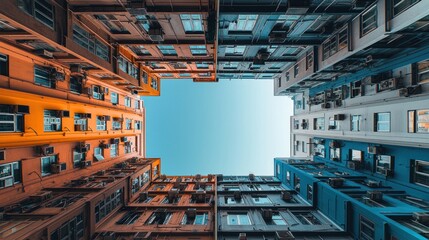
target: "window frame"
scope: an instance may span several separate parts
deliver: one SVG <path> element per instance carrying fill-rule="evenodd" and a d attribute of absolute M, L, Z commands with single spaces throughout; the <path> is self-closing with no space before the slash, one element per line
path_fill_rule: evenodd
<path fill-rule="evenodd" d="M 374 132 L 391 132 L 391 112 L 377 112 L 379 113 L 374 113 Z M 384 130 L 380 129 L 380 123 L 384 124 L 388 123 L 389 130 Z M 380 121 L 380 115 L 386 115 L 384 114 L 388 114 L 389 120 Z"/>

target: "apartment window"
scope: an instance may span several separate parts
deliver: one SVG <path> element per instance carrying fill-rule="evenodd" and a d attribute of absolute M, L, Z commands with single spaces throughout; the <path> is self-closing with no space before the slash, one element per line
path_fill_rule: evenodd
<path fill-rule="evenodd" d="M 127 154 L 132 152 L 131 143 L 132 142 L 125 142 L 124 145 L 124 153 Z"/>
<path fill-rule="evenodd" d="M 142 122 L 137 120 L 134 121 L 135 129 L 136 130 L 141 130 L 141 128 Z"/>
<path fill-rule="evenodd" d="M 393 158 L 392 156 L 384 155 L 377 155 L 376 158 L 376 172 L 383 175 L 391 175 L 393 171 Z"/>
<path fill-rule="evenodd" d="M 360 22 L 361 36 L 364 36 L 370 32 L 377 28 L 377 5 L 374 5 L 360 15 Z"/>
<path fill-rule="evenodd" d="M 112 130 L 121 130 L 122 128 L 122 123 L 123 119 L 121 118 L 114 117 L 112 123 Z"/>
<path fill-rule="evenodd" d="M 361 131 L 361 117 L 362 119 L 361 115 L 352 115 L 351 118 L 351 131 Z"/>
<path fill-rule="evenodd" d="M 278 212 L 276 212 L 272 214 L 272 216 L 271 220 L 265 220 L 267 225 L 279 225 L 283 226 L 288 224 L 286 222 L 283 218 Z"/>
<path fill-rule="evenodd" d="M 293 122 L 294 129 L 299 129 L 299 119 L 294 119 Z"/>
<path fill-rule="evenodd" d="M 274 69 L 278 70 L 284 67 L 286 65 L 283 63 L 272 63 L 269 67 L 269 69 Z"/>
<path fill-rule="evenodd" d="M 126 117 L 125 122 L 125 129 L 127 130 L 131 130 L 132 128 L 132 120 L 131 119 L 127 119 Z"/>
<path fill-rule="evenodd" d="M 296 141 L 295 142 L 295 151 L 297 151 L 295 152 L 300 151 L 300 141 L 298 140 Z"/>
<path fill-rule="evenodd" d="M 299 64 L 295 64 L 294 67 L 294 77 L 296 78 L 299 73 Z"/>
<path fill-rule="evenodd" d="M 203 27 L 202 18 L 201 14 L 180 14 L 180 17 L 186 34 L 187 33 L 188 34 L 203 33 Z"/>
<path fill-rule="evenodd" d="M 23 114 L 19 114 L 11 113 L 5 109 L 3 111 L 3 107 L 0 106 L 0 132 L 23 132 L 24 128 L 24 116 Z"/>
<path fill-rule="evenodd" d="M 307 52 L 306 55 L 306 70 L 307 70 L 313 67 L 314 59 L 314 53 L 312 52 Z"/>
<path fill-rule="evenodd" d="M 362 151 L 351 149 L 350 152 L 351 161 L 362 161 L 363 159 L 363 151 Z"/>
<path fill-rule="evenodd" d="M 246 186 L 248 187 L 250 191 L 257 191 L 261 190 L 261 186 L 258 184 L 250 184 Z"/>
<path fill-rule="evenodd" d="M 232 69 L 230 70 L 237 69 L 239 65 L 239 63 L 238 62 L 228 62 L 223 64 L 223 69 Z"/>
<path fill-rule="evenodd" d="M 246 46 L 229 46 L 227 47 L 226 47 L 225 51 L 225 55 L 228 56 L 241 56 L 243 55 L 246 48 Z"/>
<path fill-rule="evenodd" d="M 97 203 L 95 207 L 95 217 L 96 223 L 97 223 L 105 217 L 117 207 L 121 204 L 122 204 L 122 198 L 123 192 L 122 194 L 122 189 L 119 189 L 109 195 L 104 199 Z"/>
<path fill-rule="evenodd" d="M 309 212 L 305 212 L 301 213 L 293 213 L 300 223 L 304 225 L 321 225 L 321 222 L 313 213 Z"/>
<path fill-rule="evenodd" d="M 61 121 L 61 117 L 58 116 L 58 111 L 54 110 L 44 110 L 44 131 L 49 132 L 56 131 L 60 131 L 62 130 Z"/>
<path fill-rule="evenodd" d="M 163 212 L 159 211 L 161 212 L 153 212 L 146 222 L 145 221 L 145 225 L 166 225 L 171 220 L 172 214 L 171 212 Z"/>
<path fill-rule="evenodd" d="M 339 121 L 335 120 L 335 118 L 334 117 L 330 117 L 329 119 L 329 123 L 328 130 L 339 130 Z"/>
<path fill-rule="evenodd" d="M 135 100 L 134 103 L 134 108 L 136 109 L 140 109 L 140 100 Z"/>
<path fill-rule="evenodd" d="M 187 213 L 186 212 L 181 222 L 182 225 L 187 225 L 191 224 L 196 225 L 207 225 L 208 221 L 208 213 L 206 212 L 199 212 L 194 215 L 193 216 Z"/>
<path fill-rule="evenodd" d="M 429 161 L 415 160 L 414 165 L 414 170 L 413 177 L 414 183 L 428 187 L 429 187 Z"/>
<path fill-rule="evenodd" d="M 206 62 L 197 62 L 196 65 L 197 68 L 200 69 L 207 69 L 209 68 L 209 64 Z"/>
<path fill-rule="evenodd" d="M 51 166 L 53 164 L 58 162 L 58 156 L 56 155 L 51 155 L 53 156 L 49 156 L 43 157 L 41 159 L 41 175 L 44 176 L 48 175 L 52 173 Z"/>
<path fill-rule="evenodd" d="M 280 175 L 281 171 L 281 167 L 280 164 L 276 164 L 276 169 L 277 175 Z"/>
<path fill-rule="evenodd" d="M 252 199 L 253 203 L 258 204 L 272 204 L 272 201 L 266 196 L 252 196 Z"/>
<path fill-rule="evenodd" d="M 124 105 L 127 107 L 131 107 L 131 98 L 129 97 L 124 97 Z"/>
<path fill-rule="evenodd" d="M 286 171 L 286 180 L 290 185 L 291 179 L 291 175 L 290 171 Z"/>
<path fill-rule="evenodd" d="M 318 118 L 314 118 L 314 130 L 325 130 L 325 121 L 324 117 L 320 117 Z"/>
<path fill-rule="evenodd" d="M 96 130 L 103 131 L 107 130 L 107 126 L 106 117 L 104 116 L 97 116 L 96 123 Z"/>
<path fill-rule="evenodd" d="M 338 148 L 334 148 L 330 147 L 330 160 L 335 161 L 340 161 L 340 150 L 342 149 Z"/>
<path fill-rule="evenodd" d="M 408 111 L 408 132 L 411 133 L 416 133 L 414 132 L 421 133 L 429 133 L 429 109 L 424 109 L 426 110 L 416 110 Z"/>
<path fill-rule="evenodd" d="M 26 12 L 31 15 L 36 19 L 47 26 L 52 29 L 54 28 L 55 18 L 54 20 L 55 13 L 54 8 L 50 1 L 46 0 L 24 0 L 18 2 L 18 6 Z"/>
<path fill-rule="evenodd" d="M 82 161 L 86 161 L 85 160 L 86 153 L 75 151 L 73 151 L 73 167 L 76 168 L 80 168 L 82 165 Z"/>
<path fill-rule="evenodd" d="M 384 113 L 375 113 L 374 116 L 374 128 L 375 132 L 390 132 L 391 117 L 391 113 L 390 112 L 386 112 Z"/>
<path fill-rule="evenodd" d="M 118 156 L 118 144 L 110 144 L 110 157 L 114 157 Z"/>
<path fill-rule="evenodd" d="M 148 84 L 148 80 L 149 78 L 148 73 L 147 73 L 144 71 L 142 71 L 142 79 L 144 83 L 144 84 Z"/>
<path fill-rule="evenodd" d="M 80 113 L 75 113 L 74 118 L 74 130 L 77 131 L 87 131 L 88 125 L 88 119 L 90 114 Z"/>
<path fill-rule="evenodd" d="M 395 17 L 408 9 L 417 3 L 421 1 L 419 0 L 393 0 L 393 17 Z"/>
<path fill-rule="evenodd" d="M 360 216 L 360 239 L 365 240 L 374 240 L 375 238 L 375 227 L 374 223 L 362 216 Z"/>
<path fill-rule="evenodd" d="M 144 15 L 135 15 L 135 16 L 137 20 L 136 25 L 137 23 L 139 27 L 143 29 L 147 32 L 149 31 L 150 25 L 150 21 L 156 21 L 156 18 L 154 16 Z"/>
<path fill-rule="evenodd" d="M 8 76 L 9 68 L 8 55 L 2 54 L 0 52 L 0 75 Z M 0 21 L 0 25 L 1 27 L 1 23 Z"/>
<path fill-rule="evenodd" d="M 285 75 L 286 81 L 287 83 L 290 79 L 290 77 L 289 72 L 286 72 Z"/>
<path fill-rule="evenodd" d="M 102 148 L 98 147 L 94 148 L 94 158 L 98 161 L 104 160 L 104 152 Z"/>
<path fill-rule="evenodd" d="M 95 19 L 99 20 L 106 28 L 110 33 L 115 34 L 129 34 L 129 31 L 122 25 L 121 21 L 116 18 L 115 15 L 111 14 L 98 14 L 94 15 Z"/>
<path fill-rule="evenodd" d="M 150 83 L 151 87 L 155 90 L 158 90 L 158 82 L 156 78 L 152 78 L 151 81 L 151 85 Z"/>
<path fill-rule="evenodd" d="M 50 88 L 55 88 L 56 86 L 56 82 L 51 76 L 52 69 L 50 68 L 41 67 L 36 65 L 34 68 L 34 80 L 35 84 L 43 86 Z"/>
<path fill-rule="evenodd" d="M 3 188 L 9 187 L 21 182 L 22 181 L 21 174 L 21 163 L 19 162 L 11 162 L 13 163 L 1 164 L 0 167 L 0 189 Z"/>
<path fill-rule="evenodd" d="M 280 88 L 282 84 L 281 78 L 278 78 L 277 80 L 278 84 L 278 88 Z"/>
<path fill-rule="evenodd" d="M 296 174 L 294 174 L 294 187 L 295 191 L 300 192 L 300 177 Z"/>
<path fill-rule="evenodd" d="M 115 105 L 119 104 L 119 98 L 118 93 L 114 92 L 111 92 L 110 96 L 111 100 L 111 102 L 114 106 Z"/>
<path fill-rule="evenodd" d="M 117 220 L 116 224 L 125 225 L 131 225 L 135 223 L 143 213 L 141 212 L 130 211 L 130 212 L 125 213 L 122 218 L 118 221 Z"/>
<path fill-rule="evenodd" d="M 52 240 L 65 240 L 74 239 L 78 240 L 79 239 L 83 239 L 85 234 L 85 229 L 86 227 L 84 222 L 83 213 L 82 213 L 61 225 L 60 227 L 52 232 L 50 238 Z"/>
<path fill-rule="evenodd" d="M 103 100 L 104 100 L 104 95 L 106 90 L 105 88 L 98 85 L 93 85 L 92 88 L 92 96 L 94 99 Z"/>
<path fill-rule="evenodd" d="M 81 94 L 83 89 L 82 84 L 82 79 L 78 77 L 72 76 L 70 76 L 70 86 L 69 84 L 70 91 L 74 93 Z"/>
<path fill-rule="evenodd" d="M 252 31 L 256 23 L 258 16 L 259 15 L 239 15 L 237 21 L 235 22 L 231 22 L 229 25 L 228 29 L 229 31 L 250 32 Z"/>
<path fill-rule="evenodd" d="M 305 153 L 307 152 L 306 144 L 305 141 L 301 141 L 302 147 L 302 152 Z"/>
<path fill-rule="evenodd" d="M 177 55 L 177 53 L 173 45 L 159 45 L 157 46 L 159 50 L 163 55 L 168 56 L 173 56 Z"/>
<path fill-rule="evenodd" d="M 136 55 L 141 56 L 148 56 L 152 55 L 150 53 L 144 46 L 140 45 L 131 45 L 133 46 L 128 46 L 132 52 L 133 51 Z"/>
<path fill-rule="evenodd" d="M 119 56 L 118 61 L 118 66 L 121 71 L 127 74 L 136 79 L 138 79 L 138 69 L 133 63 L 121 56 Z"/>
<path fill-rule="evenodd" d="M 281 190 L 285 190 L 279 185 L 269 185 L 270 189 L 271 190 L 280 191 Z"/>
<path fill-rule="evenodd" d="M 348 45 L 348 29 L 349 28 L 345 27 L 325 41 L 322 45 L 323 59 L 324 60 L 332 56 L 339 51 L 347 47 Z"/>
<path fill-rule="evenodd" d="M 207 50 L 205 45 L 192 45 L 189 47 L 192 55 L 207 55 Z"/>
<path fill-rule="evenodd" d="M 309 201 L 313 201 L 313 186 L 309 185 L 307 185 L 307 200 Z"/>
<path fill-rule="evenodd" d="M 228 213 L 227 218 L 227 224 L 230 225 L 251 225 L 251 222 L 249 217 L 247 213 Z"/>
<path fill-rule="evenodd" d="M 157 165 L 153 167 L 153 174 L 154 176 L 158 174 L 159 166 L 160 165 Z"/>
<path fill-rule="evenodd" d="M 73 41 L 93 54 L 106 61 L 109 61 L 110 58 L 109 53 L 109 47 L 105 44 L 98 40 L 95 35 L 91 34 L 79 26 L 75 24 L 73 24 Z"/>

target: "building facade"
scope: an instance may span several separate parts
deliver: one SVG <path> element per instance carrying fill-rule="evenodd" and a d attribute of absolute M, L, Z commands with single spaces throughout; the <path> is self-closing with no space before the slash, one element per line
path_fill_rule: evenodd
<path fill-rule="evenodd" d="M 429 99 L 426 71 L 429 54 L 424 36 L 418 37 L 420 31 L 426 31 L 423 22 L 427 22 L 427 1 L 375 1 L 355 18 L 342 26 L 316 48 L 309 49 L 309 53 L 300 54 L 296 63 L 284 71 L 274 83 L 274 94 L 291 96 L 294 102 L 294 114 L 291 118 L 291 159 L 275 159 L 275 175 L 287 186 L 295 190 L 315 207 L 356 239 L 428 239 L 429 227 L 428 217 L 429 187 L 428 169 L 429 137 L 428 133 Z"/>

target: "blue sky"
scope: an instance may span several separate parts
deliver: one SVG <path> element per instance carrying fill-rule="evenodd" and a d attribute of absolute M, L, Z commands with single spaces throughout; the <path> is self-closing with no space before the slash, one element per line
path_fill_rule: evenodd
<path fill-rule="evenodd" d="M 292 101 L 287 97 L 273 97 L 273 82 L 269 80 L 244 80 L 222 81 L 215 83 L 195 83 L 191 80 L 161 80 L 161 97 L 143 97 L 146 110 L 146 157 L 162 157 L 162 173 L 169 175 L 187 175 L 215 173 L 221 173 L 225 175 L 242 174 L 273 175 L 273 157 L 289 156 L 290 118 L 292 114 Z"/>

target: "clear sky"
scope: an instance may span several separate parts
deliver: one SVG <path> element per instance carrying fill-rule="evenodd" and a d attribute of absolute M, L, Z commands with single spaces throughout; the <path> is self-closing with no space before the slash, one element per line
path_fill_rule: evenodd
<path fill-rule="evenodd" d="M 228 175 L 240 174 L 245 175 L 252 173 L 259 175 L 273 175 L 273 158 L 289 156 L 290 136 L 290 117 L 292 113 L 292 101 L 287 97 L 273 97 L 273 80 L 244 80 L 222 81 L 215 83 L 200 83 L 189 80 L 161 80 L 161 97 L 147 97 L 143 98 L 146 109 L 146 157 L 162 157 L 162 173 L 169 175 L 187 175 L 217 173 Z"/>

